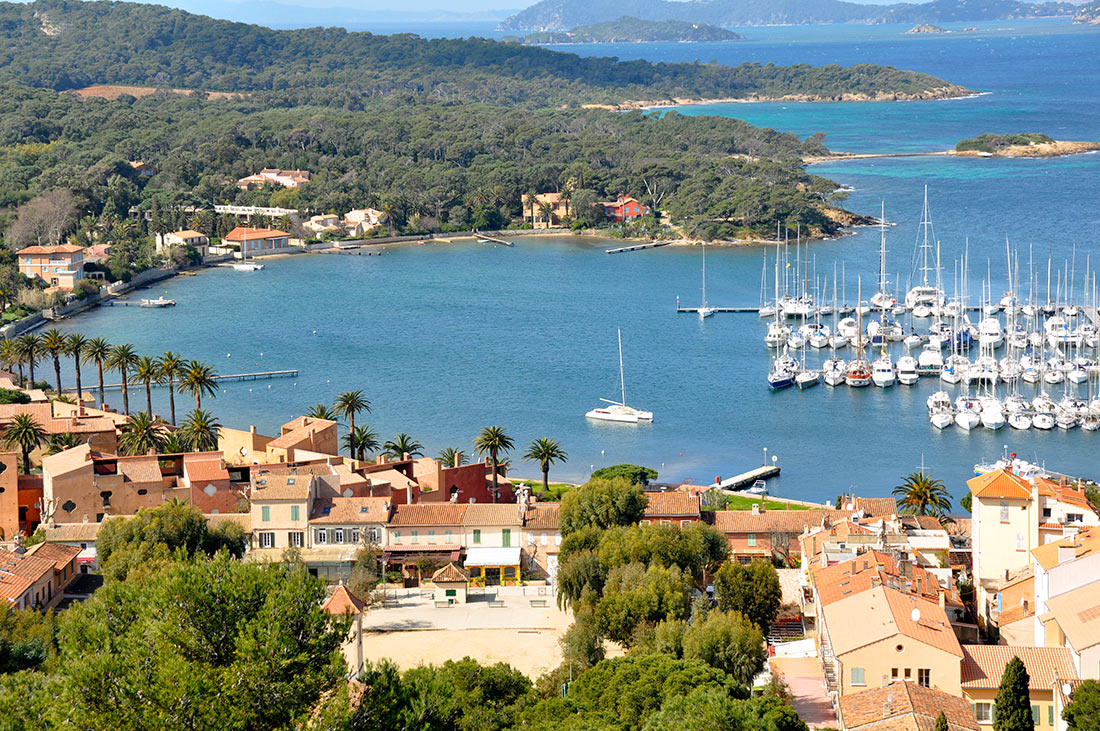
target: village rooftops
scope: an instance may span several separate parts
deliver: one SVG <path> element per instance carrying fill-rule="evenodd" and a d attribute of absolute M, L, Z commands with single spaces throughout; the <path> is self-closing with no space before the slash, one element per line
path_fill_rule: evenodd
<path fill-rule="evenodd" d="M 237 227 L 224 237 L 224 240 L 236 242 L 262 240 L 278 238 L 289 238 L 289 233 L 275 229 L 245 228 Z"/>
<path fill-rule="evenodd" d="M 52 435 L 64 433 L 81 434 L 114 432 L 120 421 L 102 411 L 86 408 L 84 415 L 80 415 L 78 407 L 54 401 L 54 402 L 19 404 L 0 404 L 0 425 L 8 425 L 17 415 L 26 414 L 31 415 L 47 433 Z M 125 416 L 121 416 L 121 422 L 125 423 Z"/>
<path fill-rule="evenodd" d="M 382 497 L 330 497 L 315 499 L 309 523 L 314 524 L 347 524 L 370 523 L 387 523 L 390 511 L 390 499 Z"/>
<path fill-rule="evenodd" d="M 275 448 L 291 448 L 295 447 L 312 433 L 333 427 L 336 423 L 332 421 L 303 416 L 284 425 L 280 436 L 268 443 L 268 449 Z"/>
<path fill-rule="evenodd" d="M 941 593 L 945 594 L 945 604 L 962 607 L 962 602 L 953 590 L 944 589 L 933 574 L 922 567 L 909 562 L 902 564 L 889 554 L 872 550 L 861 554 L 853 559 L 825 567 L 813 568 L 811 576 L 818 593 L 820 604 L 826 605 L 860 593 L 876 586 L 888 586 L 904 593 L 919 596 L 931 602 L 938 602 Z"/>
<path fill-rule="evenodd" d="M 54 246 L 35 245 L 24 248 L 15 253 L 18 256 L 36 255 L 71 254 L 84 251 L 84 247 L 72 244 L 62 244 Z"/>
<path fill-rule="evenodd" d="M 528 508 L 524 518 L 524 525 L 527 530 L 550 530 L 557 531 L 559 528 L 559 517 L 560 503 L 537 503 Z"/>
<path fill-rule="evenodd" d="M 57 567 L 54 558 L 33 556 L 0 549 L 0 596 L 14 603 L 30 587 L 42 579 L 48 572 L 51 576 Z"/>
<path fill-rule="evenodd" d="M 43 526 L 44 537 L 46 542 L 57 543 L 76 543 L 80 542 L 91 543 L 95 542 L 102 523 L 98 522 L 83 522 L 79 523 L 62 523 Z"/>
<path fill-rule="evenodd" d="M 973 478 L 966 483 L 974 496 L 983 499 L 1029 499 L 1032 494 L 1032 485 L 1026 480 L 1003 469 L 998 469 L 983 475 Z"/>
<path fill-rule="evenodd" d="M 470 577 L 466 571 L 452 563 L 448 563 L 447 565 L 435 571 L 432 577 L 432 581 L 436 583 L 451 583 L 468 582 Z"/>
<path fill-rule="evenodd" d="M 1081 652 L 1100 643 L 1100 581 L 1094 581 L 1079 588 L 1047 599 L 1046 604 L 1049 611 L 1038 619 L 1044 623 L 1053 619 L 1057 621 L 1059 627 L 1077 653 Z"/>
<path fill-rule="evenodd" d="M 206 456 L 188 454 L 184 457 L 183 470 L 188 480 L 194 483 L 204 483 L 218 481 L 228 481 L 230 477 L 221 453 L 213 452 Z"/>
<path fill-rule="evenodd" d="M 643 517 L 650 518 L 700 518 L 700 501 L 698 497 L 689 495 L 685 493 L 672 491 L 674 492 L 646 492 L 647 502 Z"/>
<path fill-rule="evenodd" d="M 840 718 L 844 729 L 851 731 L 857 729 L 871 731 L 933 731 L 939 712 L 944 713 L 950 731 L 977 731 L 979 727 L 970 703 L 960 697 L 951 695 L 934 688 L 928 688 L 912 682 L 895 682 L 882 686 L 839 697 Z"/>
<path fill-rule="evenodd" d="M 513 503 L 490 504 L 486 503 L 460 504 L 444 503 L 421 503 L 410 505 L 397 505 L 390 526 L 417 526 L 426 525 L 453 526 L 491 526 L 495 525 L 508 526 L 520 526 L 520 507 Z"/>
<path fill-rule="evenodd" d="M 172 232 L 169 235 L 184 239 L 206 238 L 206 235 L 200 232 L 190 229 L 185 229 Z"/>
<path fill-rule="evenodd" d="M 1056 681 L 1076 679 L 1077 675 L 1070 650 L 1062 647 L 1028 647 L 1001 645 L 962 645 L 963 655 L 961 670 L 961 684 L 963 688 L 995 690 L 999 688 L 1005 668 L 1014 656 L 1020 658 L 1024 665 L 1032 688 L 1052 688 Z"/>
<path fill-rule="evenodd" d="M 1032 554 L 1041 567 L 1048 571 L 1057 566 L 1066 557 L 1062 549 L 1073 549 L 1073 559 L 1081 558 L 1095 553 L 1100 550 L 1100 527 L 1094 527 L 1083 531 L 1074 536 L 1071 536 L 1047 543 L 1032 550 Z"/>
<path fill-rule="evenodd" d="M 757 533 L 782 532 L 787 533 L 800 533 L 805 530 L 821 527 L 825 521 L 833 523 L 847 519 L 852 513 L 840 510 L 767 510 L 759 513 L 746 510 L 724 510 L 715 512 L 715 528 L 722 533 L 746 532 Z"/>
<path fill-rule="evenodd" d="M 341 615 L 348 614 L 355 615 L 367 612 L 369 605 L 353 593 L 344 585 L 340 585 L 336 589 L 322 605 L 322 609 L 331 615 Z"/>
<path fill-rule="evenodd" d="M 1052 498 L 1060 502 L 1079 508 L 1095 512 L 1083 489 L 1079 489 L 1045 479 L 1041 477 L 1035 477 L 1034 482 L 1040 496 Z"/>
<path fill-rule="evenodd" d="M 310 490 L 314 476 L 310 474 L 300 475 L 291 475 L 266 473 L 254 478 L 251 498 L 252 502 L 271 500 L 289 500 L 304 501 L 310 498 Z"/>
<path fill-rule="evenodd" d="M 27 547 L 25 555 L 52 561 L 56 570 L 61 571 L 80 553 L 81 549 L 77 547 L 47 542 L 43 542 Z"/>
<path fill-rule="evenodd" d="M 944 609 L 936 603 L 884 586 L 879 586 L 821 607 L 828 630 L 834 653 L 840 655 L 900 634 L 959 657 L 963 654 Z"/>

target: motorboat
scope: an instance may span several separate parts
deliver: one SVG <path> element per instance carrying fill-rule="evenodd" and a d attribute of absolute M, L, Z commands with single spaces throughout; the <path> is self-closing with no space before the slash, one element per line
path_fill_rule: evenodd
<path fill-rule="evenodd" d="M 1053 414 L 1049 412 L 1036 412 L 1032 418 L 1032 426 L 1036 429 L 1045 431 L 1053 429 L 1055 425 L 1055 420 Z"/>
<path fill-rule="evenodd" d="M 889 354 L 884 350 L 881 355 L 872 362 L 872 381 L 874 385 L 883 388 L 891 387 L 895 384 L 897 377 L 895 365 Z"/>
<path fill-rule="evenodd" d="M 1004 332 L 1001 325 L 1000 320 L 995 317 L 987 317 L 980 321 L 978 328 L 978 340 L 980 345 L 995 348 L 1001 347 L 1004 343 L 1005 339 Z"/>
<path fill-rule="evenodd" d="M 1076 427 L 1078 423 L 1078 417 L 1073 413 L 1064 409 L 1058 409 L 1055 413 L 1055 423 L 1058 428 L 1062 430 L 1070 430 Z"/>
<path fill-rule="evenodd" d="M 1100 413 L 1089 411 L 1080 421 L 1080 429 L 1087 431 L 1095 431 L 1100 428 Z"/>
<path fill-rule="evenodd" d="M 838 322 L 837 327 L 837 333 L 846 338 L 849 342 L 855 340 L 858 336 L 858 328 L 856 319 L 849 317 L 845 317 Z"/>
<path fill-rule="evenodd" d="M 764 339 L 767 346 L 773 348 L 777 348 L 786 343 L 791 333 L 791 328 L 787 325 L 778 321 L 774 321 L 769 324 L 768 330 Z"/>
<path fill-rule="evenodd" d="M 618 340 L 620 368 L 621 402 L 617 402 L 600 398 L 606 405 L 593 409 L 586 413 L 586 418 L 594 420 L 634 424 L 654 421 L 652 412 L 640 410 L 627 405 L 626 401 L 622 349 L 621 328 L 618 333 Z"/>
<path fill-rule="evenodd" d="M 162 296 L 155 299 L 144 299 L 140 300 L 139 306 L 143 308 L 162 308 L 174 306 L 178 303 L 173 299 L 167 299 Z"/>
<path fill-rule="evenodd" d="M 980 417 L 982 425 L 987 429 L 996 430 L 1002 428 L 1005 424 L 1005 417 L 1003 407 L 999 399 L 992 396 L 987 396 L 980 399 L 981 410 Z"/>
<path fill-rule="evenodd" d="M 903 342 L 907 350 L 910 350 L 922 346 L 925 340 L 920 336 L 915 333 L 905 337 Z"/>
<path fill-rule="evenodd" d="M 939 347 L 927 344 L 918 355 L 917 360 L 917 369 L 918 375 L 936 375 L 942 373 L 944 366 L 944 362 L 943 355 Z"/>
<path fill-rule="evenodd" d="M 906 355 L 898 359 L 897 366 L 897 381 L 902 385 L 914 385 L 919 381 L 918 364 L 918 360 L 910 356 Z"/>
<path fill-rule="evenodd" d="M 845 361 L 834 357 L 824 362 L 823 367 L 823 378 L 826 385 L 833 387 L 841 385 L 845 382 L 846 365 Z"/>
<path fill-rule="evenodd" d="M 1027 430 L 1031 428 L 1033 424 L 1033 418 L 1027 411 L 1013 411 L 1008 413 L 1007 422 L 1011 428 L 1019 430 Z"/>
<path fill-rule="evenodd" d="M 243 261 L 241 262 L 236 262 L 231 265 L 234 270 L 245 272 L 252 272 L 261 270 L 265 268 L 265 264 L 247 261 Z"/>

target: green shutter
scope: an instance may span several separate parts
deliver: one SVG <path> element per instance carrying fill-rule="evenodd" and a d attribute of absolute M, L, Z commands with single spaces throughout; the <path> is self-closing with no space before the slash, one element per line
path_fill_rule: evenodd
<path fill-rule="evenodd" d="M 1032 721 L 1033 725 L 1039 725 L 1040 719 L 1040 706 L 1032 704 L 1031 709 Z"/>
<path fill-rule="evenodd" d="M 1049 704 L 1048 709 L 1048 725 L 1053 726 L 1055 725 L 1054 714 L 1054 706 Z"/>
<path fill-rule="evenodd" d="M 510 547 L 510 529 L 502 529 L 502 543 L 503 547 Z"/>
<path fill-rule="evenodd" d="M 473 541 L 476 545 L 481 543 L 481 533 L 480 529 L 475 529 L 473 532 Z"/>
<path fill-rule="evenodd" d="M 458 594 L 457 593 L 455 589 L 449 589 L 445 590 L 445 596 L 448 597 L 454 597 Z"/>
<path fill-rule="evenodd" d="M 261 518 L 262 522 L 270 522 L 270 506 L 261 506 Z"/>
<path fill-rule="evenodd" d="M 299 512 L 299 505 L 291 505 L 291 521 L 298 521 L 300 513 Z"/>

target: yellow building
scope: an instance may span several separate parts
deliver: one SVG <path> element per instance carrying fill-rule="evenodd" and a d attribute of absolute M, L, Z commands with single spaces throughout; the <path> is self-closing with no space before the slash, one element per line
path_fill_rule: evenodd
<path fill-rule="evenodd" d="M 71 244 L 64 244 L 53 246 L 32 246 L 19 250 L 16 255 L 20 273 L 32 279 L 40 279 L 50 285 L 66 290 L 72 290 L 85 276 L 84 270 L 83 247 Z"/>
<path fill-rule="evenodd" d="M 994 701 L 1006 666 L 1013 657 L 1019 657 L 1028 673 L 1032 716 L 1035 728 L 1041 731 L 1052 731 L 1058 727 L 1060 716 L 1054 700 L 1055 688 L 1065 682 L 1077 679 L 1070 651 L 1063 648 L 1043 647 L 1014 647 L 1002 645 L 962 645 L 963 659 L 961 671 L 962 695 L 972 706 L 979 725 L 992 725 Z"/>
<path fill-rule="evenodd" d="M 940 713 L 944 714 L 949 731 L 979 731 L 979 726 L 974 717 L 972 708 L 964 699 L 911 683 L 900 681 L 841 697 L 838 703 L 838 721 L 841 731 L 927 731 L 933 728 Z"/>

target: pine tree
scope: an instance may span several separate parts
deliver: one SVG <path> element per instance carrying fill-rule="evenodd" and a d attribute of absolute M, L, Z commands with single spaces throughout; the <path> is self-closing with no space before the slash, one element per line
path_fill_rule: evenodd
<path fill-rule="evenodd" d="M 993 731 L 1034 731 L 1029 694 L 1029 677 L 1023 663 L 1018 657 L 1014 656 L 1006 666 L 995 700 L 993 719 Z"/>
<path fill-rule="evenodd" d="M 933 731 L 949 731 L 948 721 L 943 711 L 941 711 L 937 717 L 935 723 Z"/>

